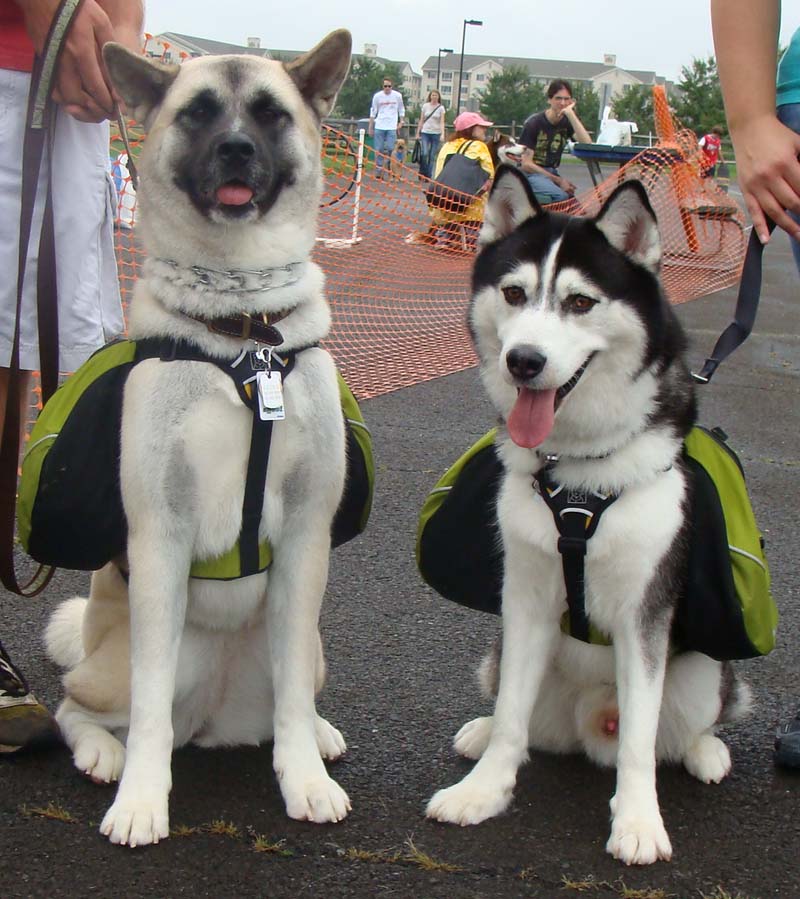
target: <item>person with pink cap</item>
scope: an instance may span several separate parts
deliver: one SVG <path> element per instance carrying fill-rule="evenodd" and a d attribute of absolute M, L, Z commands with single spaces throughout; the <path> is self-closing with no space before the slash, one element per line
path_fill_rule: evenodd
<path fill-rule="evenodd" d="M 441 208 L 433 209 L 432 233 L 438 228 L 443 232 L 447 243 L 455 248 L 474 249 L 484 212 L 485 197 L 491 185 L 494 174 L 494 166 L 486 141 L 487 129 L 494 124 L 475 112 L 463 112 L 454 119 L 454 134 L 440 149 L 434 171 L 434 182 L 440 174 L 450 155 L 460 152 L 468 159 L 475 159 L 488 177 L 466 210 L 456 212 Z"/>

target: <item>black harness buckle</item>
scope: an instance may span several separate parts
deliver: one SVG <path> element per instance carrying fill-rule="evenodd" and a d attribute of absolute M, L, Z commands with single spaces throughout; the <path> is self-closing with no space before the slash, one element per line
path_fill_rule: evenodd
<path fill-rule="evenodd" d="M 587 540 L 583 538 L 571 536 L 560 536 L 557 545 L 559 553 L 563 555 L 577 551 L 584 557 L 587 551 Z"/>

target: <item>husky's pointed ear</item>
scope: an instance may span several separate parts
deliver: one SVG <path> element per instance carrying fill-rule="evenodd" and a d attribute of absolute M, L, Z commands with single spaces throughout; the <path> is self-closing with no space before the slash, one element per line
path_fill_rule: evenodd
<path fill-rule="evenodd" d="M 295 82 L 302 95 L 320 119 L 330 113 L 333 108 L 338 92 L 347 76 L 351 60 L 352 39 L 350 32 L 343 28 L 332 32 L 309 51 L 286 65 L 286 70 Z"/>
<path fill-rule="evenodd" d="M 656 217 L 643 186 L 637 181 L 626 181 L 613 192 L 600 211 L 595 221 L 596 226 L 602 231 L 609 243 L 637 263 L 653 271 L 657 271 L 660 264 L 662 252 L 661 242 Z"/>
<path fill-rule="evenodd" d="M 484 221 L 479 238 L 479 245 L 483 246 L 504 238 L 525 221 L 541 213 L 541 209 L 525 176 L 513 165 L 501 164 L 497 169 L 485 211 Z"/>
<path fill-rule="evenodd" d="M 132 117 L 148 128 L 164 97 L 180 71 L 180 65 L 168 65 L 152 61 L 141 55 L 133 52 L 120 44 L 109 42 L 103 46 L 103 57 L 114 87 L 123 100 Z"/>

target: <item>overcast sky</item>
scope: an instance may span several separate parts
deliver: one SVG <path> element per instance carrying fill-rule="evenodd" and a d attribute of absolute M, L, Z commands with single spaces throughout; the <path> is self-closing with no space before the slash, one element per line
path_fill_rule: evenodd
<path fill-rule="evenodd" d="M 170 31 L 245 45 L 247 36 L 260 37 L 264 47 L 306 50 L 332 29 L 344 26 L 352 31 L 355 51 L 361 52 L 365 43 L 377 43 L 378 54 L 391 59 L 407 60 L 418 73 L 425 59 L 442 47 L 460 52 L 464 18 L 483 20 L 483 27 L 467 26 L 465 53 L 601 61 L 604 53 L 615 53 L 619 67 L 650 70 L 677 81 L 682 66 L 713 53 L 708 0 L 550 0 L 546 3 L 529 0 L 405 0 L 351 0 L 337 3 L 321 0 L 288 0 L 284 3 L 253 0 L 223 0 L 219 3 L 194 0 L 147 0 L 146 30 L 153 34 Z M 782 44 L 787 43 L 795 27 L 800 26 L 800 0 L 783 0 Z"/>

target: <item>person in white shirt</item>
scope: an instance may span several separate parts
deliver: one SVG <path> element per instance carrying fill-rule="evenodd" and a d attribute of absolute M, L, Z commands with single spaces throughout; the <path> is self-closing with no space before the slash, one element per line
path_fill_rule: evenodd
<path fill-rule="evenodd" d="M 388 178 L 391 157 L 399 130 L 402 128 L 405 115 L 405 110 L 402 95 L 394 89 L 392 79 L 384 77 L 382 89 L 374 94 L 371 105 L 368 132 L 373 138 L 373 144 L 376 155 L 376 175 L 379 181 L 385 172 Z"/>

